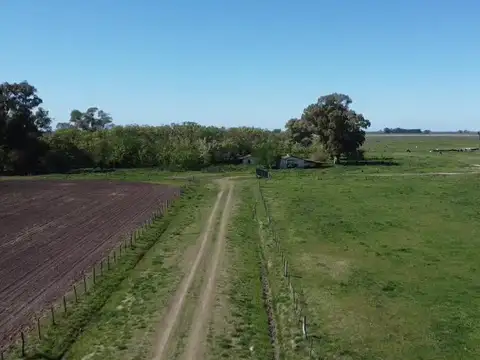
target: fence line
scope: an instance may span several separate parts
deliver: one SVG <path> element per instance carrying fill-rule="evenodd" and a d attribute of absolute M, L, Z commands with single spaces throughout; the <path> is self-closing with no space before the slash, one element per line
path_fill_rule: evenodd
<path fill-rule="evenodd" d="M 307 320 L 308 313 L 303 291 L 299 286 L 297 287 L 293 284 L 291 268 L 286 251 L 283 250 L 276 228 L 264 196 L 259 179 L 257 182 L 261 201 L 263 205 L 267 219 L 267 224 L 273 238 L 277 252 L 281 255 L 281 260 L 282 266 L 281 273 L 283 274 L 283 278 L 290 291 L 292 298 L 294 312 L 297 317 L 298 315 L 298 322 L 304 341 L 307 341 L 307 349 L 309 358 L 314 359 L 318 357 L 314 348 L 314 341 L 315 337 L 313 335 L 315 332 L 311 325 Z M 257 217 L 256 205 L 255 205 L 253 218 Z"/>
<path fill-rule="evenodd" d="M 9 336 L 9 342 L 0 349 L 0 360 L 4 360 L 12 350 L 15 351 L 15 344 L 20 345 L 21 356 L 26 356 L 28 339 L 27 335 L 33 336 L 36 331 L 36 336 L 40 341 L 45 333 L 42 329 L 42 319 L 44 319 L 43 326 L 57 326 L 57 321 L 58 309 L 63 316 L 67 316 L 70 309 L 78 303 L 82 295 L 88 294 L 88 292 L 96 283 L 97 278 L 103 277 L 109 270 L 113 269 L 121 257 L 123 248 L 123 254 L 127 254 L 127 248 L 133 249 L 136 242 L 154 222 L 166 214 L 172 203 L 172 200 L 168 199 L 159 203 L 159 208 L 152 213 L 150 217 L 141 224 L 135 229 L 117 245 L 113 249 L 105 258 L 101 259 L 98 263 L 94 263 L 90 272 L 91 286 L 88 286 L 88 270 L 83 272 L 82 278 L 72 285 L 72 290 L 71 301 L 67 300 L 69 291 L 61 297 L 61 306 L 56 306 L 57 300 L 50 305 L 50 310 L 40 312 L 40 314 L 33 314 L 35 319 L 34 324 L 22 326 L 17 330 L 19 337 Z M 174 200 L 181 196 L 181 192 L 175 192 L 173 199 Z M 98 264 L 101 271 L 98 274 L 96 270 Z M 83 287 L 83 292 L 79 294 L 78 289 Z M 105 271 L 104 266 L 105 259 L 107 266 Z M 129 242 L 129 246 L 127 247 L 127 241 Z M 110 263 L 112 258 L 113 264 Z M 47 321 L 49 317 L 51 321 Z M 113 253 L 113 256 L 109 255 Z"/>

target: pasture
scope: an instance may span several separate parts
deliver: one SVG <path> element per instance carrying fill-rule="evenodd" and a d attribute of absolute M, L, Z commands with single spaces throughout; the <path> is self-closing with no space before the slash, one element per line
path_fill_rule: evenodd
<path fill-rule="evenodd" d="M 369 138 L 365 147 L 370 157 L 392 158 L 399 164 L 395 166 L 340 166 L 332 170 L 274 172 L 271 180 L 260 183 L 280 245 L 288 261 L 291 282 L 302 294 L 303 313 L 308 314 L 313 358 L 328 359 L 476 359 L 480 353 L 480 318 L 478 311 L 480 300 L 478 284 L 480 280 L 477 252 L 480 230 L 476 222 L 478 215 L 477 199 L 480 193 L 479 176 L 474 165 L 480 162 L 480 155 L 476 153 L 446 153 L 442 155 L 427 153 L 431 147 L 474 147 L 479 139 L 460 137 L 401 137 L 380 136 Z M 268 251 L 270 255 L 283 267 L 278 251 Z M 292 312 L 292 322 L 298 321 L 299 314 Z M 293 299 L 283 296 L 282 306 Z M 281 285 L 284 281 L 281 275 L 274 278 Z M 432 173 L 457 173 L 453 175 L 427 174 Z M 301 356 L 301 352 L 290 357 Z"/>
<path fill-rule="evenodd" d="M 0 186 L 26 186 L 22 196 L 2 195 L 2 205 L 11 220 L 2 220 L 1 247 L 8 239 L 19 238 L 28 253 L 25 270 L 24 303 L 37 303 L 36 307 L 26 306 L 10 317 L 22 325 L 47 302 L 39 294 L 44 287 L 51 298 L 60 298 L 88 265 L 96 262 L 122 241 L 122 236 L 135 230 L 158 204 L 183 185 L 189 188 L 164 216 L 154 220 L 137 238 L 137 242 L 105 276 L 94 285 L 90 275 L 87 293 L 74 305 L 71 292 L 68 312 L 56 318 L 56 324 L 47 324 L 41 339 L 32 330 L 26 352 L 32 356 L 77 359 L 341 359 L 345 360 L 368 359 L 477 359 L 480 353 L 479 272 L 476 250 L 480 244 L 476 200 L 479 194 L 480 156 L 477 152 L 430 153 L 431 148 L 478 147 L 478 136 L 367 136 L 365 165 L 348 164 L 320 169 L 273 171 L 271 180 L 255 179 L 254 168 L 229 168 L 227 173 L 171 172 L 143 169 L 105 173 L 42 176 L 38 181 L 0 182 Z M 28 225 L 21 225 L 20 216 L 14 217 L 13 203 L 21 198 Z M 48 272 L 37 271 L 40 262 L 63 265 Z M 16 286 L 1 282 L 3 287 L 21 286 L 22 282 L 2 276 Z M 13 271 L 8 262 L 2 262 L 2 272 Z M 11 246 L 9 252 L 12 256 L 24 247 Z"/>
<path fill-rule="evenodd" d="M 366 141 L 363 148 L 366 152 L 368 158 L 379 160 L 384 159 L 391 161 L 394 165 L 390 166 L 382 166 L 367 168 L 363 167 L 351 169 L 355 172 L 362 171 L 382 173 L 383 172 L 423 172 L 421 173 L 439 171 L 445 172 L 454 171 L 470 171 L 480 164 L 480 152 L 444 152 L 441 154 L 429 151 L 438 148 L 442 149 L 455 148 L 480 147 L 480 142 L 477 135 L 461 135 L 452 134 L 448 135 L 407 135 L 403 136 L 393 135 L 367 135 Z"/>

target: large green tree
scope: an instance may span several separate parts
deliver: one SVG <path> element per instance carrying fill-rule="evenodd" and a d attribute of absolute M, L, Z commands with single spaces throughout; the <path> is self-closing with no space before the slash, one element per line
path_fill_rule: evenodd
<path fill-rule="evenodd" d="M 39 106 L 42 104 L 42 99 L 38 97 L 36 88 L 25 81 L 18 83 L 9 83 L 5 82 L 0 85 L 0 171 L 9 171 L 17 173 L 26 173 L 36 171 L 40 165 L 40 158 L 47 152 L 47 145 L 41 140 L 42 135 L 51 131 L 51 120 L 47 111 Z"/>
<path fill-rule="evenodd" d="M 317 102 L 306 107 L 300 119 L 293 119 L 288 121 L 286 125 L 291 137 L 295 142 L 308 145 L 313 142 L 315 137 L 317 137 L 325 152 L 335 161 L 339 159 L 343 155 L 347 157 L 355 156 L 365 140 L 365 130 L 370 126 L 370 122 L 361 114 L 355 112 L 350 106 L 352 102 L 351 98 L 347 95 L 337 93 L 333 93 L 319 98 Z"/>
<path fill-rule="evenodd" d="M 71 111 L 70 118 L 68 123 L 61 123 L 57 124 L 57 129 L 65 129 L 74 128 L 87 131 L 97 131 L 107 129 L 113 126 L 113 121 L 111 115 L 101 110 L 96 107 L 90 107 L 84 112 L 75 109 Z"/>

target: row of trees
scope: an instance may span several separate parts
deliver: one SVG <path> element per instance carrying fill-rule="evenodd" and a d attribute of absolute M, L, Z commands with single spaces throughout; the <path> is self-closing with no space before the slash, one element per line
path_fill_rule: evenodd
<path fill-rule="evenodd" d="M 363 116 L 350 109 L 351 99 L 344 94 L 333 94 L 319 98 L 317 102 L 307 107 L 300 118 L 288 120 L 285 131 L 277 129 L 273 131 L 247 127 L 229 128 L 205 126 L 190 122 L 160 126 L 115 126 L 109 114 L 95 107 L 90 108 L 83 112 L 73 109 L 68 123 L 59 123 L 55 132 L 51 128 L 52 120 L 46 110 L 41 107 L 42 101 L 38 96 L 36 88 L 25 82 L 12 84 L 4 83 L 0 86 L 0 171 L 20 174 L 44 172 L 64 172 L 75 168 L 96 167 L 120 167 L 124 168 L 141 167 L 158 167 L 166 169 L 198 169 L 212 165 L 238 163 L 241 156 L 251 154 L 259 158 L 263 164 L 268 165 L 281 155 L 290 153 L 319 160 L 339 159 L 343 156 L 356 156 L 358 149 L 365 140 L 365 130 L 370 124 Z"/>
<path fill-rule="evenodd" d="M 43 137 L 50 149 L 46 159 L 49 166 L 49 171 L 64 171 L 74 167 L 119 167 L 123 168 L 146 167 L 159 167 L 165 169 L 190 169 L 195 170 L 218 164 L 234 164 L 240 162 L 239 157 L 251 153 L 261 158 L 264 163 L 269 163 L 273 154 L 284 152 L 289 150 L 287 146 L 295 145 L 288 142 L 284 137 L 269 131 L 253 128 L 229 128 L 206 127 L 195 123 L 184 123 L 162 126 L 117 126 L 110 129 L 90 132 L 74 129 L 59 130 Z"/>
<path fill-rule="evenodd" d="M 400 128 L 396 127 L 398 128 L 384 128 L 383 132 L 387 134 L 416 134 L 429 133 L 430 131 L 428 130 L 422 131 L 422 129 L 412 129 Z"/>

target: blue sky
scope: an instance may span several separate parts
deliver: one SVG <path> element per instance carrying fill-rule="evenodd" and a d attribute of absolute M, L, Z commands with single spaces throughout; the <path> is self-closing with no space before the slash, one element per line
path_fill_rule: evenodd
<path fill-rule="evenodd" d="M 313 0 L 177 0 L 173 1 L 151 0 L 45 0 L 3 0 L 0 5 L 1 31 L 0 81 L 28 81 L 37 87 L 46 107 L 57 121 L 66 121 L 72 108 L 83 110 L 90 106 L 97 106 L 111 113 L 117 124 L 159 124 L 188 121 L 211 125 L 283 128 L 287 119 L 300 115 L 304 107 L 323 95 L 333 92 L 343 92 L 353 97 L 353 107 L 372 121 L 372 130 L 396 126 L 439 130 L 478 129 L 480 116 L 476 106 L 480 93 L 480 4 L 478 0 L 331 1 Z"/>

